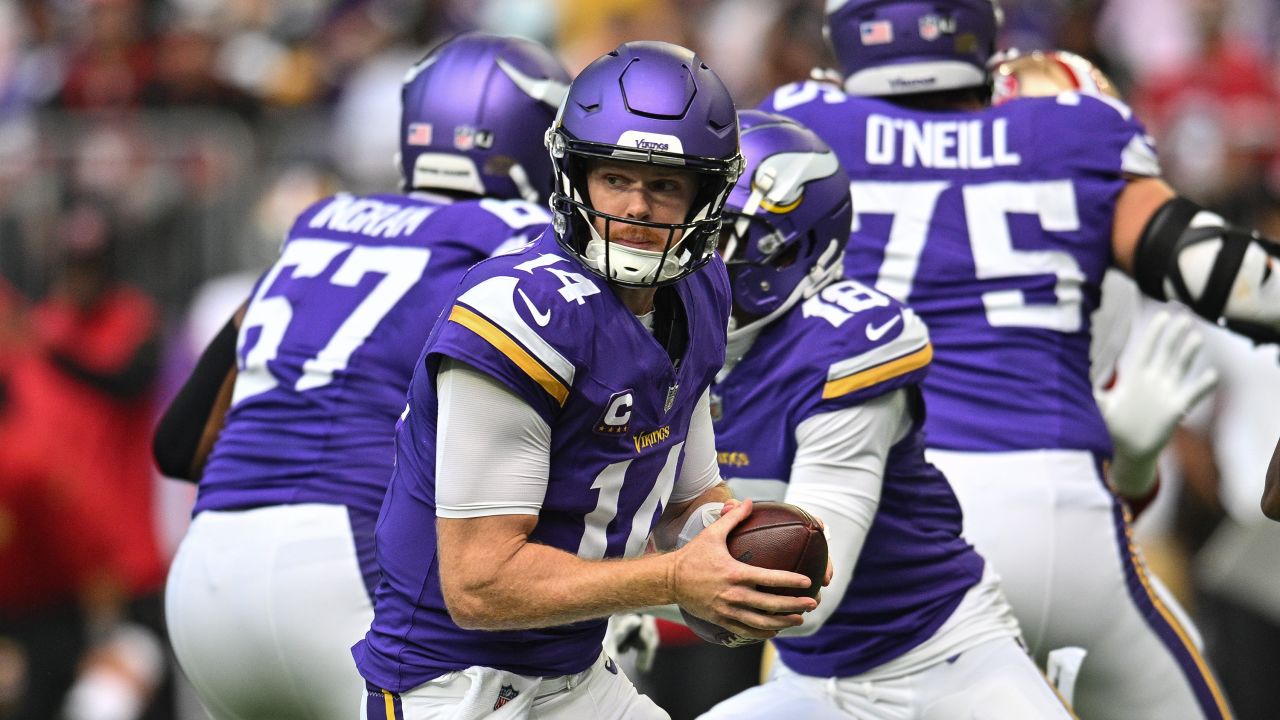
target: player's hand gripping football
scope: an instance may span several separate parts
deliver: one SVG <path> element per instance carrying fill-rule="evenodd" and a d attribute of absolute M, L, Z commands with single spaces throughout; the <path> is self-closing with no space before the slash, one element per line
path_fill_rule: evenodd
<path fill-rule="evenodd" d="M 1096 398 L 1115 446 L 1117 467 L 1123 458 L 1136 463 L 1152 463 L 1169 439 L 1182 416 L 1214 387 L 1219 376 L 1211 367 L 1197 371 L 1196 364 L 1202 342 L 1202 335 L 1192 327 L 1192 318 L 1186 315 L 1173 316 L 1163 310 L 1155 315 L 1135 347 L 1135 355 L 1118 376 L 1114 387 L 1096 394 Z M 1112 479 L 1117 491 L 1124 497 L 1139 497 L 1147 492 L 1155 476 L 1137 477 L 1131 474 L 1116 473 Z"/>
<path fill-rule="evenodd" d="M 673 583 L 678 603 L 685 611 L 745 638 L 766 639 L 774 637 L 779 630 L 802 624 L 802 614 L 817 607 L 817 601 L 811 598 L 779 595 L 761 591 L 757 587 L 805 588 L 809 586 L 808 578 L 797 573 L 759 568 L 735 560 L 727 550 L 727 538 L 731 530 L 751 513 L 752 501 L 746 500 L 737 503 L 727 503 L 721 517 L 673 553 Z"/>

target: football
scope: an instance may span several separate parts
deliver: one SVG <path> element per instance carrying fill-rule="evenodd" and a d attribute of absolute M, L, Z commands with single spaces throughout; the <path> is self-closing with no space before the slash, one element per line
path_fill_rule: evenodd
<path fill-rule="evenodd" d="M 807 589 L 760 587 L 762 591 L 783 595 L 816 597 L 822 586 L 828 561 L 826 538 L 818 521 L 800 507 L 782 502 L 761 501 L 753 503 L 752 513 L 732 530 L 726 539 L 729 553 L 738 561 L 759 567 L 791 571 L 807 576 L 812 583 Z M 760 641 L 741 637 L 721 627 L 690 614 L 682 608 L 681 613 L 688 627 L 706 642 L 734 647 Z"/>

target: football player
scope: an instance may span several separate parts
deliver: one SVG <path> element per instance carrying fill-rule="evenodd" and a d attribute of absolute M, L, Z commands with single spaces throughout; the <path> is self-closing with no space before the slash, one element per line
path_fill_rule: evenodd
<path fill-rule="evenodd" d="M 279 260 L 259 280 L 248 302 L 211 344 L 159 427 L 154 444 L 158 465 L 169 475 L 200 480 L 193 520 L 169 571 L 166 611 L 174 652 L 214 718 L 349 718 L 363 687 L 348 653 L 372 620 L 372 591 L 377 579 L 372 531 L 394 460 L 394 432 L 414 365 L 433 323 L 466 268 L 496 252 L 526 242 L 550 222 L 550 214 L 530 201 L 550 197 L 551 166 L 540 146 L 543 128 L 552 120 L 570 78 L 548 50 L 530 40 L 466 33 L 440 46 L 408 71 L 403 86 L 399 160 L 405 194 L 327 197 L 302 212 L 286 237 Z"/>
<path fill-rule="evenodd" d="M 742 635 L 763 639 L 797 623 L 816 601 L 762 592 L 757 586 L 808 587 L 805 576 L 741 564 L 728 554 L 724 538 L 750 510 L 750 502 L 732 503 L 716 464 L 707 388 L 723 362 L 730 298 L 725 269 L 715 255 L 723 203 L 741 169 L 735 105 L 719 78 L 691 51 L 666 43 L 633 41 L 595 60 L 574 81 L 546 140 L 555 170 L 554 229 L 521 252 L 480 263 L 467 274 L 429 339 L 410 386 L 408 408 L 397 430 L 397 460 L 376 530 L 381 575 L 372 628 L 352 652 L 369 688 L 364 718 L 476 718 L 501 709 L 502 717 L 575 718 L 666 718 L 667 714 L 638 692 L 600 647 L 612 612 L 671 602 Z M 703 532 L 675 551 L 644 554 L 651 534 L 658 550 L 671 550 L 687 524 Z M 702 505 L 728 506 L 720 519 L 703 530 Z"/>
<path fill-rule="evenodd" d="M 1280 273 L 1273 273 L 1279 246 L 1179 197 L 1159 178 L 1159 163 L 1143 129 L 1123 102 L 1079 92 L 1019 99 L 991 108 L 988 68 L 998 25 L 998 6 L 990 0 L 832 0 L 825 24 L 845 78 L 843 91 L 809 82 L 783 87 L 765 105 L 803 121 L 831 144 L 850 176 L 855 214 L 846 263 L 850 275 L 911 305 L 930 328 L 936 357 L 924 387 L 929 410 L 926 432 L 933 462 L 949 477 L 964 510 L 965 534 L 997 569 L 1036 659 L 1043 663 L 1052 649 L 1075 645 L 1089 651 L 1075 686 L 1075 707 L 1084 718 L 1225 717 L 1230 712 L 1177 606 L 1154 586 L 1131 543 L 1125 511 L 1102 477 L 1112 443 L 1089 386 L 1089 321 L 1103 273 L 1111 263 L 1133 276 L 1144 292 L 1158 299 L 1175 299 L 1258 340 L 1274 339 L 1280 326 Z"/>
<path fill-rule="evenodd" d="M 848 178 L 830 148 L 811 131 L 780 116 L 747 110 L 740 114 L 746 170 L 729 197 L 721 252 L 728 266 L 734 301 L 726 362 L 710 392 L 721 473 L 741 498 L 781 499 L 804 508 L 825 522 L 835 575 L 819 609 L 804 616 L 803 625 L 782 631 L 775 641 L 779 656 L 769 681 L 717 705 L 704 718 L 1009 718 L 1069 718 L 1069 713 L 1020 644 L 1017 623 L 992 571 L 961 536 L 961 510 L 944 476 L 924 461 L 924 410 L 919 384 L 928 370 L 932 349 L 925 325 L 908 307 L 856 280 L 843 280 L 843 254 L 852 213 Z"/>

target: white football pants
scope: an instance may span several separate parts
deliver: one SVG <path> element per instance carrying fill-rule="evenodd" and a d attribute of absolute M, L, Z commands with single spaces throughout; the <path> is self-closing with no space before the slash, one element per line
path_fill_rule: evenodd
<path fill-rule="evenodd" d="M 996 569 L 1034 658 L 1043 668 L 1050 650 L 1073 645 L 1087 650 L 1074 687 L 1073 707 L 1082 720 L 1187 720 L 1231 717 L 1226 702 L 1198 648 L 1199 638 L 1180 607 L 1147 570 L 1132 540 L 1130 527 L 1122 506 L 1106 486 L 1094 456 L 1089 452 L 1056 450 L 997 453 L 967 453 L 931 450 L 926 457 L 948 476 L 964 512 L 964 535 Z"/>
<path fill-rule="evenodd" d="M 489 668 L 475 667 L 448 673 L 404 693 L 393 693 L 370 686 L 360 707 L 359 720 L 544 720 L 670 720 L 670 716 L 646 696 L 640 694 L 613 660 L 602 652 L 590 668 L 574 675 L 545 678 L 531 678 Z"/>
<path fill-rule="evenodd" d="M 178 550 L 169 573 L 166 595 L 167 627 L 178 661 L 214 720 L 350 720 L 352 705 L 364 692 L 364 684 L 355 667 L 349 648 L 366 634 L 374 613 L 361 574 L 346 508 L 340 505 L 305 504 L 229 512 L 205 511 L 195 517 Z"/>
<path fill-rule="evenodd" d="M 1072 716 L 1015 639 L 1007 637 L 989 640 L 920 672 L 889 679 L 867 680 L 856 678 L 820 678 L 798 674 L 776 661 L 769 681 L 723 701 L 701 716 L 699 720 L 726 720 L 744 718 L 767 720 L 786 718 L 813 720 L 1032 720 L 1042 719 L 1069 720 Z"/>

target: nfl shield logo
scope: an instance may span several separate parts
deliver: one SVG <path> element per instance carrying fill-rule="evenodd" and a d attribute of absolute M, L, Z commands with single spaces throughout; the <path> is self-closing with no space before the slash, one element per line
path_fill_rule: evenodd
<path fill-rule="evenodd" d="M 462 151 L 467 151 L 475 148 L 488 149 L 493 146 L 494 137 L 492 131 L 480 129 L 467 125 L 455 127 L 454 142 L 455 148 Z"/>
<path fill-rule="evenodd" d="M 932 41 L 937 39 L 943 34 L 956 34 L 956 24 L 954 19 L 940 16 L 932 13 L 924 16 L 919 19 L 919 31 L 921 38 L 928 41 Z"/>
<path fill-rule="evenodd" d="M 497 700 L 492 708 L 496 711 L 518 696 L 519 692 L 514 689 L 512 685 L 503 684 L 500 689 Z"/>
<path fill-rule="evenodd" d="M 475 145 L 475 141 L 474 128 L 467 126 L 459 126 L 455 128 L 454 139 L 454 144 L 455 148 L 462 151 L 466 151 L 472 149 Z"/>
<path fill-rule="evenodd" d="M 670 387 L 667 392 L 664 404 L 664 413 L 670 412 L 676 398 L 679 385 L 675 384 Z"/>

